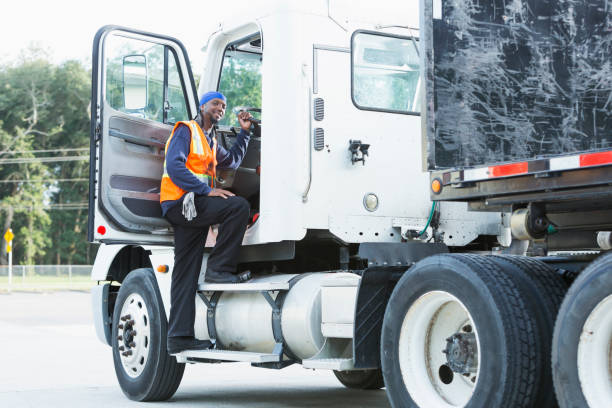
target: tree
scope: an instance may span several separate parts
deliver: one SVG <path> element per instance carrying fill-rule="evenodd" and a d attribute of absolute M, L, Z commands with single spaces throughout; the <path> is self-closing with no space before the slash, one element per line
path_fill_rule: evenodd
<path fill-rule="evenodd" d="M 0 66 L 0 125 L 0 159 L 18 159 L 19 163 L 0 163 L 0 202 L 3 230 L 11 226 L 16 233 L 14 257 L 16 263 L 43 263 L 88 262 L 89 246 L 86 240 L 87 213 L 86 209 L 88 185 L 86 181 L 55 181 L 70 179 L 88 179 L 88 161 L 41 162 L 35 160 L 25 162 L 39 156 L 75 155 L 66 149 L 87 148 L 89 144 L 89 134 L 90 76 L 87 69 L 78 61 L 69 61 L 57 66 L 50 63 L 48 56 L 43 50 L 33 48 L 25 52 L 17 62 Z M 75 203 L 82 204 L 68 211 L 57 207 Z M 3 241 L 2 254 L 7 252 Z M 1 255 L 0 260 L 4 261 L 6 257 Z"/>

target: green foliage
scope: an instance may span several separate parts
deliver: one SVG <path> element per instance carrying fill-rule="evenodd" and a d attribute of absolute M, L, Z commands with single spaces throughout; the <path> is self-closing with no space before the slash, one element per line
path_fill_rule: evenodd
<path fill-rule="evenodd" d="M 45 53 L 40 50 L 30 49 L 16 63 L 0 65 L 0 159 L 24 159 L 40 157 L 87 155 L 87 152 L 36 153 L 32 151 L 77 148 L 87 148 L 89 144 L 90 72 L 79 61 L 68 61 L 58 66 L 49 62 Z M 0 184 L 0 225 L 3 234 L 6 228 L 11 227 L 15 233 L 13 262 L 17 264 L 68 263 L 91 263 L 95 254 L 86 240 L 88 181 L 68 182 L 53 181 L 60 179 L 88 178 L 88 161 L 6 163 L 0 163 L 0 180 L 18 181 Z M 80 203 L 80 208 L 67 210 L 56 207 L 60 205 Z M 6 262 L 5 244 L 3 240 L 0 261 Z"/>

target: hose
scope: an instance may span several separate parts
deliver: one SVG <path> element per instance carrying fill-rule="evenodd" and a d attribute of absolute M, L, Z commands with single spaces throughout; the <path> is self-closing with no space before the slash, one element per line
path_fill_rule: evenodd
<path fill-rule="evenodd" d="M 418 234 L 417 236 L 420 237 L 425 233 L 430 224 L 434 214 L 437 203 L 437 201 L 433 201 L 433 202 L 429 217 L 425 226 Z"/>

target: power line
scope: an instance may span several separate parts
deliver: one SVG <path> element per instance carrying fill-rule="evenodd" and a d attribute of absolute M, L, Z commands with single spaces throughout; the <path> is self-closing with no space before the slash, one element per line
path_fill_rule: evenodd
<path fill-rule="evenodd" d="M 68 157 L 51 157 L 29 158 L 2 159 L 0 159 L 0 164 L 20 164 L 38 162 L 59 162 L 78 161 L 82 161 L 89 160 L 89 156 L 70 156 Z"/>
<path fill-rule="evenodd" d="M 66 178 L 67 179 L 55 179 L 33 180 L 25 180 L 27 179 L 12 180 L 10 179 L 0 180 L 0 183 L 18 183 L 22 182 L 26 183 L 53 182 L 64 182 L 75 181 L 73 182 L 89 181 L 89 179 L 87 178 L 74 178 L 70 179 Z"/>
<path fill-rule="evenodd" d="M 50 210 L 69 210 L 88 209 L 88 202 L 81 202 L 79 203 L 62 203 L 42 205 L 34 205 L 30 206 L 26 205 L 19 205 L 15 206 L 5 205 L 1 205 L 0 209 L 4 210 L 5 209 L 11 208 L 14 210 L 31 210 L 35 209 Z"/>
<path fill-rule="evenodd" d="M 87 151 L 89 151 L 89 148 L 59 148 L 57 149 L 35 150 L 12 151 L 0 151 L 0 155 L 7 154 L 16 154 L 37 153 L 43 153 L 64 152 Z"/>

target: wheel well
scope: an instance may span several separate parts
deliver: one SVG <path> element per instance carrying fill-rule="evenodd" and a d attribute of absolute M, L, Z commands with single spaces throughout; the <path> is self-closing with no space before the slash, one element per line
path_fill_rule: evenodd
<path fill-rule="evenodd" d="M 114 281 L 121 283 L 125 278 L 129 272 L 135 269 L 142 268 L 152 267 L 149 257 L 149 251 L 146 250 L 139 246 L 126 246 L 120 250 L 112 262 L 107 275 L 107 280 Z"/>

